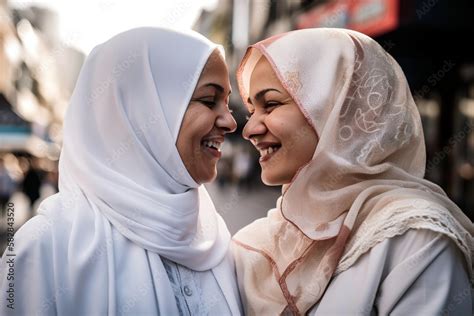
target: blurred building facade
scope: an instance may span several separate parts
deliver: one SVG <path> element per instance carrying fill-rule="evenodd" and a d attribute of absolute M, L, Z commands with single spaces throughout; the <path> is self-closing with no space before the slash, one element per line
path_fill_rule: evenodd
<path fill-rule="evenodd" d="M 58 159 L 62 138 L 61 134 L 63 117 L 81 65 L 84 59 L 83 55 L 59 40 L 56 14 L 46 9 L 35 7 L 28 7 L 17 9 L 11 9 L 5 0 L 0 7 L 1 16 L 0 23 L 0 92 L 4 99 L 2 109 L 10 117 L 21 117 L 21 125 L 18 121 L 5 120 L 0 123 L 0 153 L 14 153 L 25 154 L 54 161 Z"/>
<path fill-rule="evenodd" d="M 15 228 L 19 227 L 34 214 L 41 200 L 57 191 L 58 179 L 57 166 L 62 140 L 62 127 L 65 111 L 80 68 L 84 59 L 84 55 L 60 40 L 58 34 L 57 15 L 48 9 L 24 5 L 19 8 L 13 9 L 6 0 L 0 0 L 0 179 L 0 189 L 3 210 L 7 202 L 13 202 L 15 206 Z M 2 210 L 0 221 L 0 235 L 6 232 L 6 214 Z M 1 238 L 0 249 L 2 249 L 2 243 L 7 239 Z"/>

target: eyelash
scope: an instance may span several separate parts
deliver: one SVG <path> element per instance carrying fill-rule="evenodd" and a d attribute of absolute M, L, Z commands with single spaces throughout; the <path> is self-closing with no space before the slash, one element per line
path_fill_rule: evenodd
<path fill-rule="evenodd" d="M 198 101 L 210 108 L 213 108 L 217 103 L 213 101 L 210 101 L 200 100 Z M 232 114 L 233 112 L 233 110 L 228 107 L 228 112 Z"/>
<path fill-rule="evenodd" d="M 272 107 L 274 107 L 279 105 L 282 103 L 275 101 L 268 101 L 270 102 L 266 102 L 264 105 L 265 110 L 266 109 Z"/>
<path fill-rule="evenodd" d="M 281 105 L 282 103 L 275 101 L 269 101 L 264 104 L 263 108 L 267 110 L 270 108 L 272 108 Z M 254 112 L 250 113 L 245 117 L 247 121 L 250 119 L 253 114 L 253 113 Z"/>
<path fill-rule="evenodd" d="M 216 102 L 212 101 L 199 100 L 199 102 L 200 102 L 205 105 L 211 108 L 215 106 L 216 104 Z"/>

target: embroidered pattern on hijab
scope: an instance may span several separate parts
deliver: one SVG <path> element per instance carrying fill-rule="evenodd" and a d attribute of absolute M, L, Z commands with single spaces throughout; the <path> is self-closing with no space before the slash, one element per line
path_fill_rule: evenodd
<path fill-rule="evenodd" d="M 320 28 L 295 31 L 279 35 L 250 46 L 237 72 L 240 93 L 244 101 L 248 99 L 250 77 L 257 62 L 263 56 L 269 61 L 280 80 L 318 135 L 319 141 L 312 160 L 298 171 L 290 184 L 284 185 L 276 209 L 270 210 L 267 217 L 256 221 L 236 234 L 234 251 L 243 300 L 249 314 L 270 313 L 304 314 L 321 298 L 332 276 L 349 268 L 360 256 L 385 239 L 402 234 L 409 229 L 422 228 L 440 232 L 452 239 L 464 254 L 472 278 L 473 224 L 446 195 L 440 187 L 423 179 L 425 168 L 425 147 L 420 117 L 401 68 L 375 41 L 360 33 L 348 30 Z"/>

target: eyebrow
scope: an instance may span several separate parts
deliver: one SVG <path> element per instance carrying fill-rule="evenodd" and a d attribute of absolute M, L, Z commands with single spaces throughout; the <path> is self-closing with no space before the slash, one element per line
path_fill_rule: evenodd
<path fill-rule="evenodd" d="M 203 86 L 204 87 L 214 87 L 218 92 L 223 93 L 225 89 L 221 85 L 214 83 L 209 83 Z M 228 94 L 230 95 L 232 92 L 232 90 L 230 89 Z"/>
<path fill-rule="evenodd" d="M 267 88 L 269 89 L 264 89 L 255 94 L 255 95 L 254 99 L 258 101 L 258 100 L 262 99 L 264 95 L 268 92 L 273 91 L 277 92 L 281 94 L 282 93 L 278 90 L 273 88 Z M 247 101 L 249 103 L 253 105 L 253 103 L 251 101 L 250 96 Z"/>

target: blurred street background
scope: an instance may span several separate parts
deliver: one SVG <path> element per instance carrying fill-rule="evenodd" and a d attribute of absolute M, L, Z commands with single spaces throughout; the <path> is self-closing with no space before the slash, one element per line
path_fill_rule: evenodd
<path fill-rule="evenodd" d="M 230 136 L 223 148 L 223 156 L 218 166 L 218 179 L 207 187 L 219 211 L 226 221 L 232 233 L 264 214 L 275 205 L 281 189 L 277 187 L 266 187 L 261 183 L 257 152 L 241 138 L 246 112 L 239 97 L 234 74 L 247 46 L 272 35 L 296 29 L 315 27 L 341 27 L 357 30 L 374 38 L 399 62 L 407 77 L 422 118 L 427 149 L 427 165 L 426 178 L 440 185 L 472 220 L 474 216 L 474 47 L 470 42 L 474 40 L 474 2 L 469 0 L 359 0 L 196 0 L 154 1 L 86 0 L 74 3 L 59 0 L 13 1 L 0 0 L 0 208 L 0 249 L 3 253 L 6 224 L 5 207 L 9 201 L 15 204 L 15 225 L 17 229 L 36 212 L 38 204 L 46 197 L 57 192 L 58 171 L 57 164 L 61 147 L 63 118 L 81 66 L 86 56 L 94 46 L 127 29 L 140 26 L 165 26 L 175 28 L 192 28 L 225 47 L 234 92 L 230 102 L 239 126 L 237 132 Z"/>

